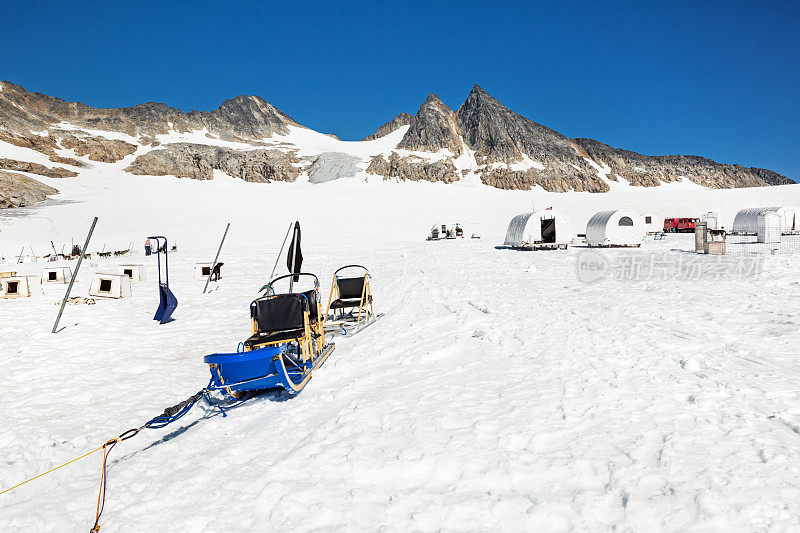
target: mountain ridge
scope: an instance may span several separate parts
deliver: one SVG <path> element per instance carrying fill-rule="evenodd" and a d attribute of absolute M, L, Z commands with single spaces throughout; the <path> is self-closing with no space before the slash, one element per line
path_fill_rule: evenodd
<path fill-rule="evenodd" d="M 0 84 L 0 169 L 65 178 L 102 170 L 102 164 L 119 164 L 127 174 L 168 175 L 196 179 L 212 179 L 216 171 L 247 181 L 263 182 L 311 179 L 313 184 L 348 177 L 455 182 L 468 178 L 496 188 L 528 190 L 537 187 L 556 192 L 575 191 L 602 192 L 610 190 L 609 182 L 624 180 L 634 186 L 653 186 L 686 179 L 708 188 L 733 188 L 795 183 L 787 177 L 767 169 L 718 163 L 702 156 L 677 155 L 647 156 L 587 138 L 569 138 L 508 108 L 476 83 L 455 112 L 432 91 L 414 114 L 400 113 L 364 139 L 370 142 L 342 142 L 334 135 L 312 131 L 259 96 L 242 94 L 225 100 L 214 110 L 183 112 L 164 103 L 150 102 L 122 108 L 97 108 L 34 92 L 4 80 Z M 4 151 L 28 154 L 9 158 Z"/>

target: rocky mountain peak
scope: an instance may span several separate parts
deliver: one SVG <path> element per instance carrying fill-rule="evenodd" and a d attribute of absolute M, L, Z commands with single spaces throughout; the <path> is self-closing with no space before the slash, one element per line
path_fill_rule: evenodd
<path fill-rule="evenodd" d="M 404 112 L 397 115 L 390 121 L 382 125 L 372 134 L 361 140 L 365 141 L 369 141 L 377 139 L 386 135 L 404 126 L 409 125 L 413 122 L 415 116 Z"/>
<path fill-rule="evenodd" d="M 425 101 L 420 107 L 408 130 L 399 144 L 398 148 L 413 150 L 436 152 L 442 149 L 450 150 L 456 157 L 463 152 L 463 144 L 455 113 L 445 104 L 439 98 L 436 94 L 430 93 Z"/>

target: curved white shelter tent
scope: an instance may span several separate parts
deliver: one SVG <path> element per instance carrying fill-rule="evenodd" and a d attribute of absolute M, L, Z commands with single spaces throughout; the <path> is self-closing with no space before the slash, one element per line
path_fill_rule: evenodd
<path fill-rule="evenodd" d="M 748 208 L 740 210 L 735 217 L 731 233 L 740 234 L 747 234 L 754 235 L 758 233 L 758 221 L 759 215 L 773 212 L 779 215 L 781 220 L 781 233 L 787 233 L 800 230 L 800 208 L 793 206 L 784 206 L 782 207 L 772 207 Z"/>
<path fill-rule="evenodd" d="M 602 211 L 597 213 L 591 217 L 587 224 L 586 231 L 586 243 L 590 246 L 639 246 L 645 241 L 647 232 L 643 217 L 634 211 L 624 210 Z"/>
<path fill-rule="evenodd" d="M 509 224 L 504 245 L 519 248 L 530 248 L 538 246 L 546 247 L 550 245 L 555 246 L 573 243 L 574 235 L 571 225 L 565 215 L 559 211 L 553 210 L 543 210 L 516 215 Z"/>

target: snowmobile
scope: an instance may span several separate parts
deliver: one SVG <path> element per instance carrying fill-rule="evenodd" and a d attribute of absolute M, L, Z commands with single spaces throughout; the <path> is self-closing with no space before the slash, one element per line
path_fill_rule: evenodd
<path fill-rule="evenodd" d="M 324 330 L 335 335 L 353 335 L 361 331 L 382 317 L 383 313 L 375 315 L 373 307 L 373 300 L 370 283 L 371 275 L 366 267 L 359 265 L 347 265 L 334 272 L 328 303 L 326 307 Z M 356 271 L 348 276 L 341 273 L 347 270 Z"/>
<path fill-rule="evenodd" d="M 239 398 L 243 391 L 282 388 L 290 394 L 297 394 L 306 386 L 314 371 L 323 365 L 334 349 L 335 344 L 326 342 L 320 303 L 318 277 L 309 273 L 297 273 L 277 277 L 262 288 L 259 296 L 250 305 L 250 314 L 252 325 L 252 335 L 240 344 L 236 353 L 219 353 L 205 356 L 204 361 L 209 364 L 212 378 L 210 388 L 224 391 L 235 398 Z M 293 290 L 294 281 L 302 277 L 313 279 L 313 288 L 302 291 Z M 278 282 L 287 280 L 290 286 L 288 292 L 277 292 L 276 287 Z"/>

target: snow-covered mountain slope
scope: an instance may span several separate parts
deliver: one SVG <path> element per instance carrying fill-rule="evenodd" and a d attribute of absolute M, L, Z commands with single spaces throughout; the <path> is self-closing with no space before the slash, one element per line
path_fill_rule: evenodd
<path fill-rule="evenodd" d="M 117 445 L 111 457 L 103 531 L 374 530 L 786 530 L 798 527 L 800 492 L 797 435 L 800 419 L 797 388 L 798 301 L 796 255 L 767 256 L 759 276 L 742 279 L 671 279 L 579 281 L 574 270 L 583 248 L 531 254 L 498 249 L 513 214 L 550 205 L 567 213 L 577 233 L 595 211 L 623 206 L 658 216 L 694 216 L 717 209 L 728 226 L 739 207 L 800 203 L 800 187 L 784 186 L 728 190 L 709 189 L 684 181 L 644 189 L 611 182 L 609 194 L 508 191 L 462 181 L 457 184 L 344 180 L 320 183 L 249 183 L 214 170 L 212 181 L 127 174 L 130 156 L 86 170 L 73 179 L 41 178 L 62 190 L 49 203 L 0 213 L 0 269 L 40 275 L 43 263 L 14 264 L 21 247 L 43 254 L 51 245 L 83 240 L 92 216 L 100 217 L 89 251 L 141 248 L 144 236 L 163 233 L 180 247 L 170 258 L 170 283 L 180 302 L 173 322 L 159 327 L 152 319 L 158 301 L 154 258 L 142 256 L 84 262 L 73 294 L 86 295 L 93 272 L 116 271 L 119 263 L 144 263 L 148 280 L 133 285 L 133 298 L 67 307 L 59 334 L 49 333 L 65 286 L 50 285 L 30 300 L 0 300 L 0 365 L 4 370 L 0 420 L 0 490 L 91 450 L 128 428 L 135 427 L 206 385 L 209 376 L 202 355 L 231 350 L 249 334 L 248 304 L 265 281 L 290 221 L 302 222 L 305 270 L 319 274 L 325 298 L 333 271 L 344 264 L 363 263 L 372 271 L 376 308 L 387 316 L 356 337 L 340 339 L 333 355 L 298 398 L 269 393 L 221 416 L 200 406 L 168 429 L 148 431 Z M 101 458 L 92 456 L 0 496 L 0 519 L 4 531 L 71 531 L 91 527 Z M 693 237 L 678 235 L 648 243 L 637 252 L 664 262 L 716 261 L 689 253 Z M 193 278 L 194 262 L 211 260 L 227 220 L 233 224 L 222 252 L 223 280 L 207 295 Z M 423 241 L 433 222 L 457 222 L 482 240 Z M 289 128 L 290 135 L 306 136 L 321 155 L 334 146 L 353 146 L 348 156 L 361 157 L 360 143 L 345 145 L 311 132 Z M 605 254 L 620 261 L 633 254 L 619 249 Z"/>
<path fill-rule="evenodd" d="M 122 170 L 132 179 L 140 175 L 171 176 L 207 180 L 217 171 L 248 182 L 307 181 L 321 183 L 337 179 L 458 182 L 479 183 L 505 189 L 607 192 L 612 181 L 645 187 L 684 179 L 712 188 L 748 187 L 792 183 L 788 178 L 767 170 L 720 164 L 700 157 L 688 156 L 648 157 L 587 139 L 570 139 L 507 108 L 476 85 L 456 113 L 432 93 L 414 116 L 402 113 L 364 141 L 348 142 L 306 128 L 258 96 L 241 95 L 226 101 L 214 112 L 194 111 L 186 113 L 163 104 L 149 103 L 121 109 L 98 109 L 29 91 L 3 80 L 0 92 L 0 170 L 21 171 L 48 177 L 65 177 Z"/>

